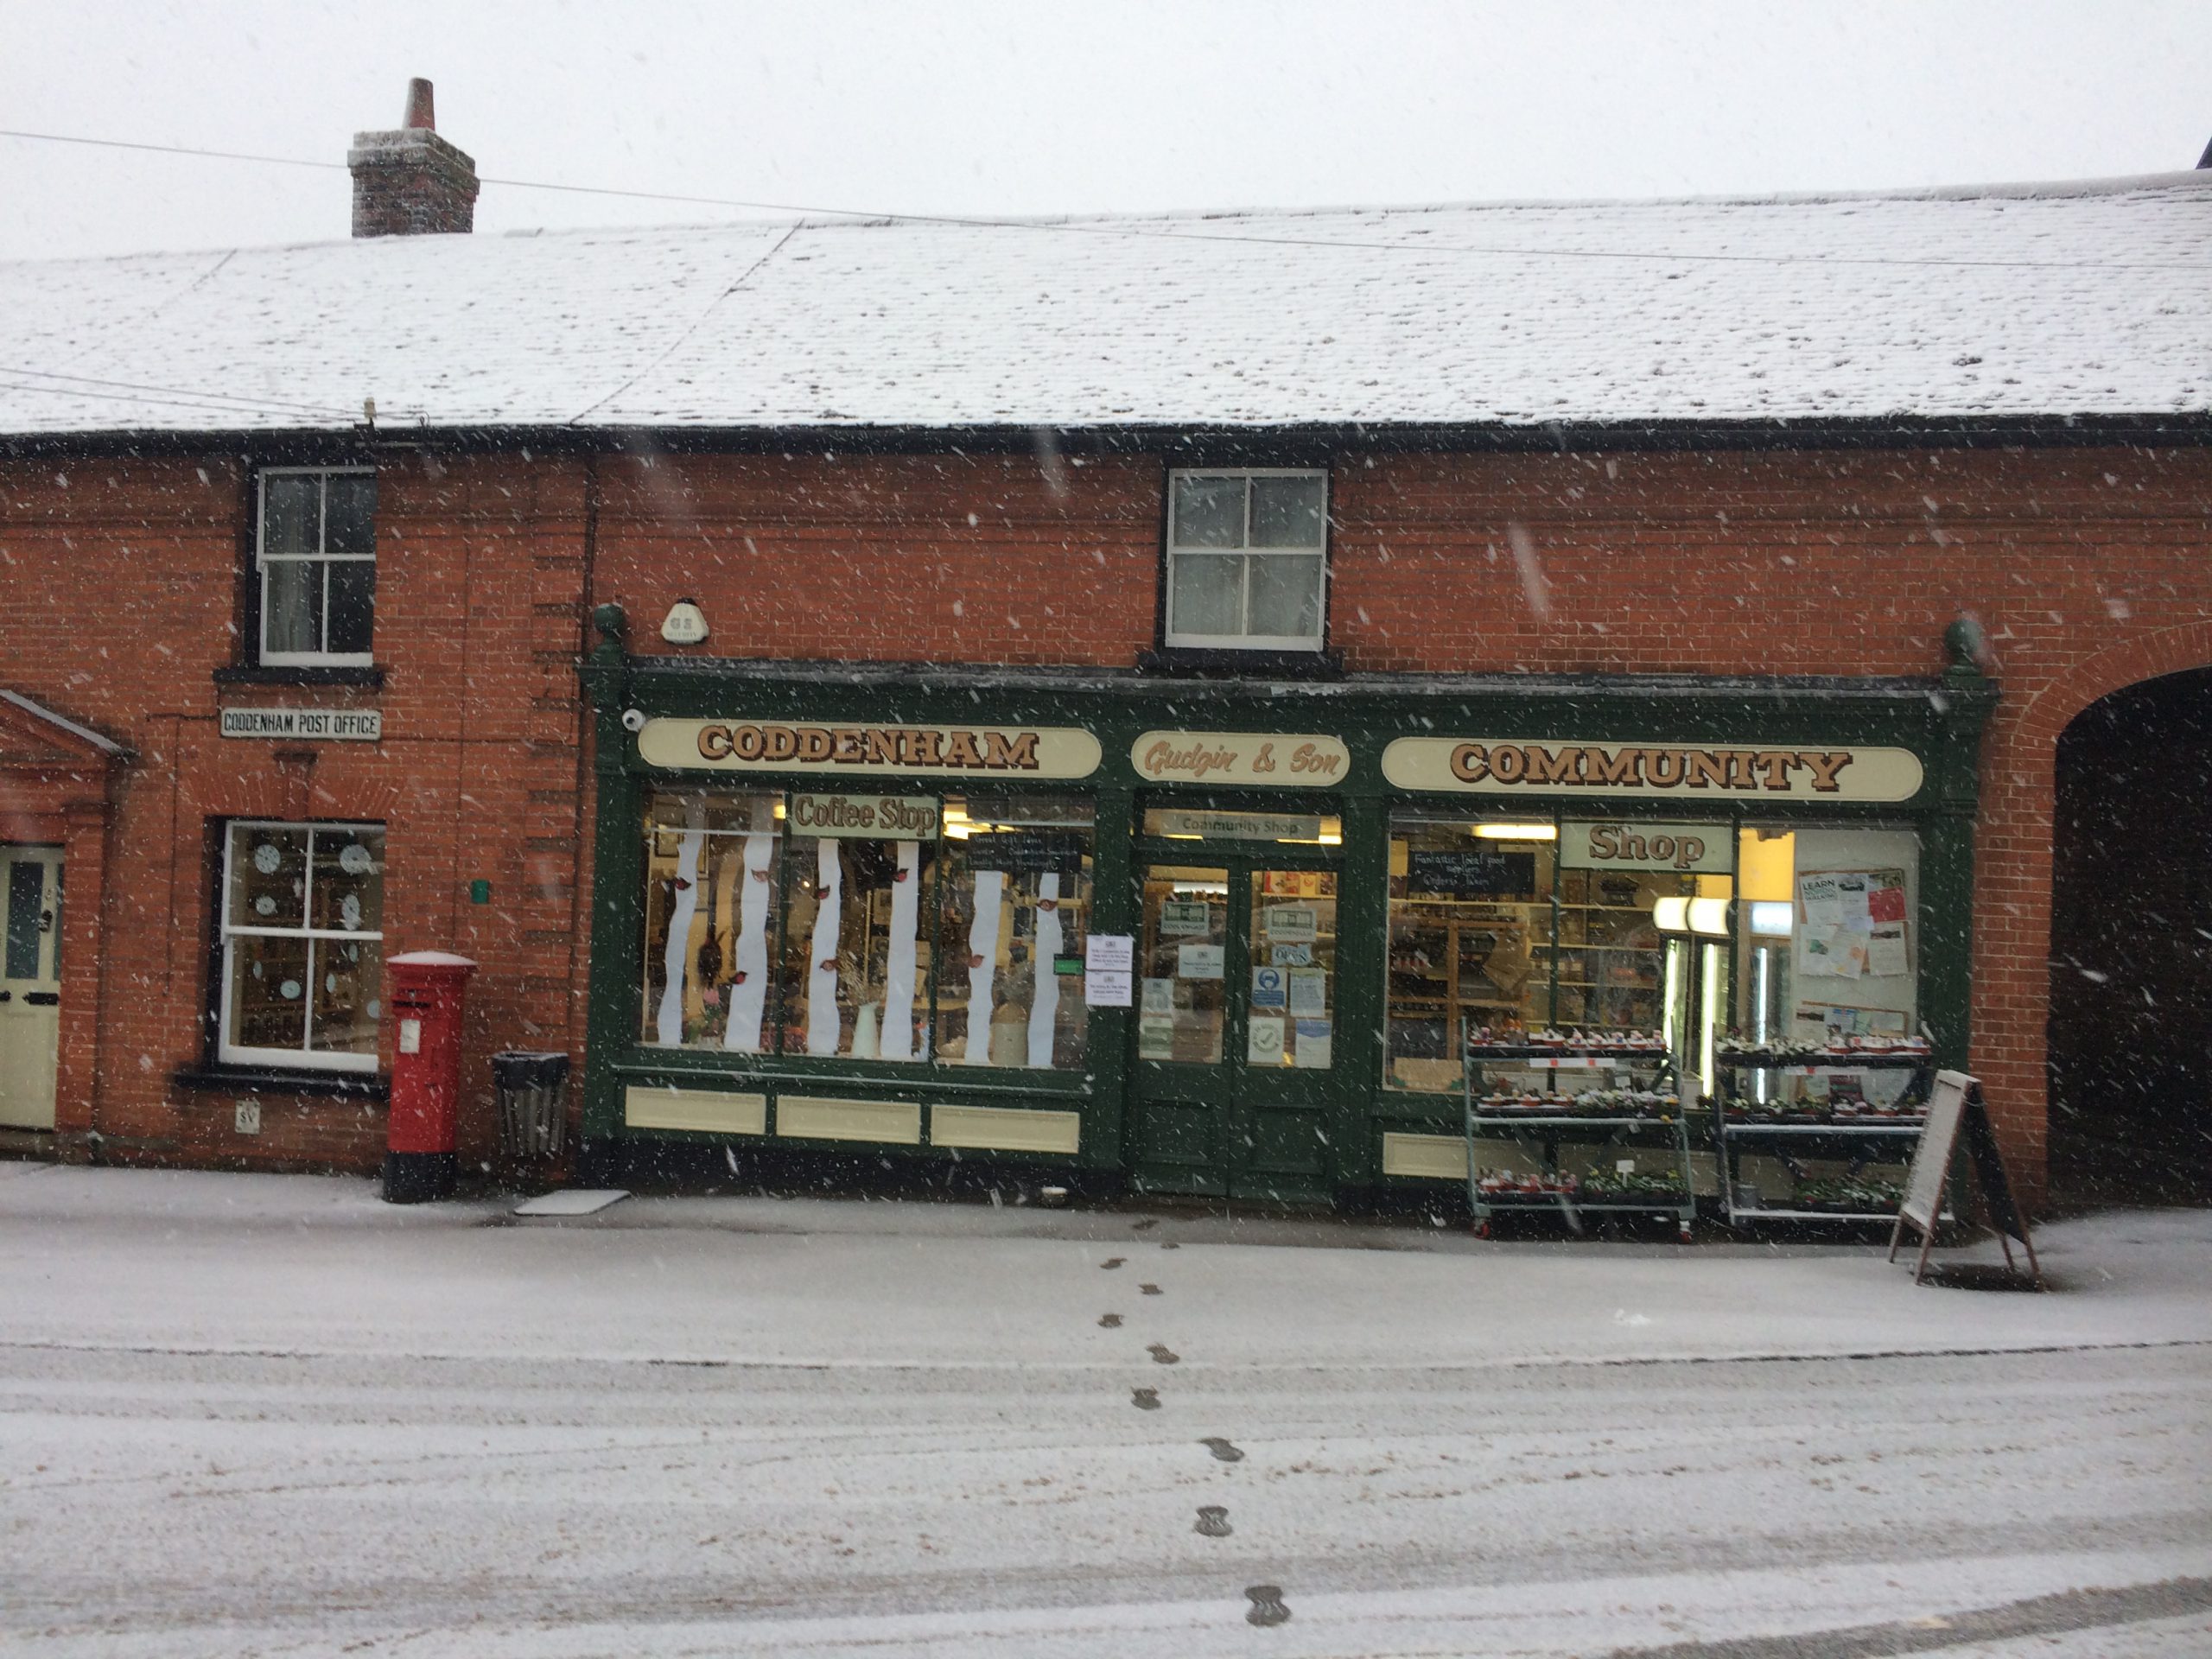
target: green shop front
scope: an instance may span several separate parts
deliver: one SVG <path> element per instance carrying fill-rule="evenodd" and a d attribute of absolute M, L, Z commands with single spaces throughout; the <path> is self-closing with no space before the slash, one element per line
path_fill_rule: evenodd
<path fill-rule="evenodd" d="M 1812 683 L 1503 677 L 1277 683 L 1040 671 L 843 668 L 626 657 L 610 642 L 584 671 L 597 718 L 595 867 L 584 1141 L 599 1168 L 632 1168 L 689 1145 L 763 1171 L 801 1154 L 987 1163 L 1103 1189 L 1307 1204 L 1466 1179 L 1460 1090 L 1467 1043 L 1542 1036 L 1662 1039 L 1696 1090 L 1711 1089 L 1716 1032 L 1927 1033 L 1943 1064 L 1964 1061 L 1976 746 L 1994 689 L 1979 679 Z M 1702 951 L 1674 949 L 1694 911 Z"/>

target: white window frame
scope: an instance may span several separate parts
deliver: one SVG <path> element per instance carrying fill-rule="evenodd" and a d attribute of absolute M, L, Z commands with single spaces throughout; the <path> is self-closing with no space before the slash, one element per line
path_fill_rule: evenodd
<path fill-rule="evenodd" d="M 379 1057 L 311 1050 L 307 1045 L 312 1029 L 314 943 L 324 940 L 383 941 L 383 928 L 348 931 L 315 928 L 303 918 L 312 916 L 313 833 L 372 832 L 387 836 L 387 825 L 372 822 L 258 819 L 233 819 L 224 822 L 221 882 L 217 894 L 220 987 L 218 1012 L 217 1058 L 225 1065 L 296 1067 L 374 1073 Z M 302 984 L 301 1045 L 297 1049 L 260 1048 L 231 1042 L 233 982 L 232 939 L 242 937 L 305 938 L 310 941 L 309 978 Z M 310 832 L 307 879 L 310 885 L 302 901 L 302 925 L 297 927 L 241 925 L 232 921 L 232 860 L 241 830 L 298 830 Z"/>
<path fill-rule="evenodd" d="M 268 645 L 270 613 L 269 576 L 271 564 L 317 564 L 324 567 L 325 601 L 322 613 L 325 639 L 328 629 L 327 566 L 340 563 L 376 563 L 373 518 L 372 524 L 372 550 L 366 554 L 331 554 L 322 546 L 327 536 L 327 480 L 333 476 L 365 474 L 374 479 L 378 470 L 374 466 L 340 466 L 337 467 L 272 467 L 258 469 L 256 485 L 256 579 L 258 585 L 256 661 L 264 666 L 367 666 L 373 663 L 373 650 L 354 652 L 271 651 Z M 312 476 L 325 481 L 318 492 L 318 551 L 308 555 L 270 554 L 266 547 L 268 480 L 273 478 Z"/>
<path fill-rule="evenodd" d="M 1163 642 L 1168 647 L 1255 651 L 1319 652 L 1325 647 L 1327 635 L 1330 552 L 1331 473 L 1325 467 L 1195 467 L 1170 470 L 1167 486 Z M 1180 555 L 1243 557 L 1244 584 L 1240 593 L 1240 616 L 1249 613 L 1250 560 L 1274 555 L 1318 559 L 1317 626 L 1314 634 L 1290 636 L 1195 633 L 1179 630 L 1175 618 L 1176 559 Z M 1250 546 L 1251 480 L 1276 477 L 1319 479 L 1323 484 L 1322 538 L 1313 550 L 1258 548 Z M 1180 481 L 1190 479 L 1246 480 L 1244 541 L 1239 548 L 1181 547 L 1179 543 L 1175 499 Z"/>

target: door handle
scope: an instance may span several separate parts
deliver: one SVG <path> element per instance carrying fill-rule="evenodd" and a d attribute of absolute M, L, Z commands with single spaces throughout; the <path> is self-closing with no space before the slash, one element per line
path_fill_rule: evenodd
<path fill-rule="evenodd" d="M 58 1006 L 60 999 L 59 994 L 54 992 L 29 992 L 25 994 L 24 1000 L 29 1004 L 42 1006 Z"/>

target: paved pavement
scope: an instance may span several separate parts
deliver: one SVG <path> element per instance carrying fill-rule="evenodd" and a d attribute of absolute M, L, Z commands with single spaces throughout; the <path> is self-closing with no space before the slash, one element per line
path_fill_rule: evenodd
<path fill-rule="evenodd" d="M 1039 1655 L 1664 1654 L 1670 1659 L 1827 1659 L 1904 1653 L 2176 1659 L 2212 1651 L 2212 1217 L 2171 1212 L 2091 1217 L 2042 1236 L 2056 1291 L 2036 1296 L 1915 1287 L 1877 1251 L 1484 1244 L 1437 1229 L 834 1200 L 635 1199 L 575 1222 L 518 1222 L 497 1204 L 392 1209 L 357 1181 L 0 1167 L 0 1645 L 30 1655 Z"/>

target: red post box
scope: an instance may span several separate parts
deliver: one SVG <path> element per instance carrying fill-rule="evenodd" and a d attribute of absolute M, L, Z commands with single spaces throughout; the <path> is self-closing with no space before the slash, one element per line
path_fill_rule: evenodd
<path fill-rule="evenodd" d="M 469 959 L 442 950 L 404 953 L 387 959 L 392 982 L 391 1005 L 396 1032 L 388 1124 L 388 1148 L 383 1173 L 383 1196 L 387 1202 L 411 1203 L 450 1196 L 455 1186 L 457 1116 L 460 1093 L 461 1025 L 466 981 L 477 965 Z"/>

